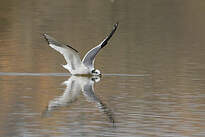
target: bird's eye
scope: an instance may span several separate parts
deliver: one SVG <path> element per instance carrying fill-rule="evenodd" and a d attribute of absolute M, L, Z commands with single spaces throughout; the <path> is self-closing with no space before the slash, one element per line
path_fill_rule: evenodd
<path fill-rule="evenodd" d="M 96 73 L 95 70 L 90 71 L 93 73 Z"/>

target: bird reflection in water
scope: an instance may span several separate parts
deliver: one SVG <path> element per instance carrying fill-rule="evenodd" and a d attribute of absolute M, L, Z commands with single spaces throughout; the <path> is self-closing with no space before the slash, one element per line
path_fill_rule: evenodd
<path fill-rule="evenodd" d="M 114 123 L 115 123 L 112 111 L 95 95 L 93 86 L 95 85 L 93 84 L 100 81 L 100 76 L 85 77 L 83 76 L 71 76 L 68 80 L 63 82 L 64 85 L 66 85 L 65 91 L 64 91 L 63 95 L 60 96 L 50 101 L 45 111 L 44 111 L 42 116 L 49 116 L 51 112 L 60 108 L 60 107 L 67 106 L 73 102 L 77 100 L 77 98 L 80 94 L 82 92 L 88 102 L 94 102 L 101 112 L 103 112 L 108 118 L 111 123 L 113 123 L 113 126 L 115 126 Z"/>

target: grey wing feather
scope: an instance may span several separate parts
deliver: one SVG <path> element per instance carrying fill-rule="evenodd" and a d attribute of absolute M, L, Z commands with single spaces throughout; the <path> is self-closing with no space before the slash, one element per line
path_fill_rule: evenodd
<path fill-rule="evenodd" d="M 56 40 L 52 37 L 46 34 L 43 34 L 44 38 L 47 40 L 48 44 L 53 44 L 57 46 L 62 47 L 66 46 L 74 51 L 78 53 L 78 51 L 70 46 L 68 45 L 61 44 Z"/>
<path fill-rule="evenodd" d="M 86 96 L 89 101 L 91 101 L 98 102 L 99 100 L 95 95 L 94 93 L 93 86 L 94 85 L 88 84 L 84 86 L 83 91 L 84 95 Z"/>
<path fill-rule="evenodd" d="M 83 61 L 82 61 L 84 65 L 90 68 L 94 68 L 94 63 L 95 57 L 100 50 L 101 49 L 106 45 L 107 45 L 107 43 L 110 39 L 116 30 L 118 26 L 118 21 L 114 26 L 113 30 L 111 32 L 100 44 L 89 51 L 88 52 L 83 59 Z"/>
<path fill-rule="evenodd" d="M 86 97 L 87 100 L 91 102 L 95 102 L 96 103 L 98 108 L 103 112 L 104 112 L 105 116 L 106 114 L 109 119 L 113 124 L 115 123 L 113 114 L 111 110 L 106 106 L 107 105 L 103 103 L 95 94 L 93 88 L 93 84 L 95 83 L 89 83 L 85 85 L 84 84 L 83 93 Z"/>
<path fill-rule="evenodd" d="M 77 66 L 81 64 L 81 62 L 80 58 L 78 54 L 78 51 L 70 46 L 69 45 L 65 45 L 60 43 L 52 37 L 46 34 L 43 35 L 44 37 L 47 41 L 50 47 L 51 47 L 62 54 L 64 57 L 67 63 L 70 67 L 70 68 L 74 70 Z"/>

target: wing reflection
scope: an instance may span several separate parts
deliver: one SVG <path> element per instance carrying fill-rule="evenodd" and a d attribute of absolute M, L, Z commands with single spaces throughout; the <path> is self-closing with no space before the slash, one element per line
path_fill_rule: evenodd
<path fill-rule="evenodd" d="M 94 88 L 93 87 L 95 82 L 99 82 L 100 81 L 100 77 L 99 76 L 87 77 L 75 76 L 71 76 L 68 80 L 63 82 L 64 85 L 66 85 L 65 91 L 64 91 L 63 95 L 60 96 L 50 101 L 45 111 L 44 111 L 42 116 L 49 116 L 51 112 L 57 110 L 62 107 L 71 105 L 72 103 L 72 102 L 76 101 L 81 92 L 82 92 L 84 96 L 85 96 L 87 101 L 92 102 L 94 102 L 101 112 L 103 112 L 108 118 L 110 122 L 115 123 L 114 120 L 112 111 L 96 96 L 94 92 Z"/>

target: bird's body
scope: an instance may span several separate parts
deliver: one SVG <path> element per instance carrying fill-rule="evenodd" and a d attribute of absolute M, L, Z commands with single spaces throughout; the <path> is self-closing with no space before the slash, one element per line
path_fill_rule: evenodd
<path fill-rule="evenodd" d="M 94 68 L 94 61 L 97 54 L 100 50 L 101 49 L 105 46 L 116 30 L 118 25 L 118 23 L 117 22 L 114 26 L 114 27 L 110 34 L 98 45 L 89 51 L 87 53 L 83 59 L 81 62 L 81 60 L 77 50 L 68 45 L 65 45 L 60 43 L 56 40 L 50 36 L 46 34 L 44 34 L 45 39 L 47 40 L 50 47 L 51 47 L 62 54 L 64 57 L 67 63 L 68 64 L 62 66 L 69 71 L 70 71 L 71 74 L 76 75 L 101 75 L 100 71 Z"/>
<path fill-rule="evenodd" d="M 82 64 L 75 69 L 70 69 L 70 67 L 67 63 L 66 65 L 62 65 L 65 69 L 69 70 L 71 74 L 77 75 L 80 74 L 78 75 L 83 75 L 90 74 L 90 69 L 83 64 Z"/>

